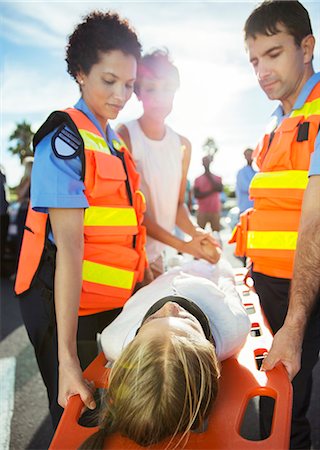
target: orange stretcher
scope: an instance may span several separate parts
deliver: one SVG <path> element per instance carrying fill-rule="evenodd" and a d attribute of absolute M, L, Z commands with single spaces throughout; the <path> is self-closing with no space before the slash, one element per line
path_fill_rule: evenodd
<path fill-rule="evenodd" d="M 263 354 L 271 347 L 272 335 L 262 314 L 257 295 L 244 284 L 245 269 L 235 269 L 237 289 L 251 319 L 252 326 L 250 334 L 243 348 L 238 355 L 225 360 L 222 364 L 222 373 L 218 397 L 209 418 L 207 429 L 201 433 L 190 433 L 190 437 L 187 443 L 183 448 L 193 450 L 197 449 L 218 450 L 226 449 L 239 450 L 272 450 L 289 449 L 292 400 L 292 387 L 284 368 L 281 364 L 268 373 L 259 371 L 260 364 L 263 358 Z M 97 427 L 87 428 L 79 425 L 78 421 L 83 405 L 79 396 L 73 396 L 69 401 L 50 446 L 49 450 L 75 450 L 91 434 L 96 431 Z M 274 401 L 274 408 L 270 434 L 265 440 L 249 440 L 241 436 L 240 432 L 245 413 L 250 400 L 257 396 L 271 397 Z M 84 372 L 84 377 L 95 382 L 97 387 L 106 387 L 105 382 L 108 371 L 105 367 L 106 359 L 102 352 Z M 108 449 L 119 450 L 143 449 L 131 440 L 116 434 L 108 437 L 106 445 Z M 164 449 L 170 440 L 149 447 L 153 449 Z"/>

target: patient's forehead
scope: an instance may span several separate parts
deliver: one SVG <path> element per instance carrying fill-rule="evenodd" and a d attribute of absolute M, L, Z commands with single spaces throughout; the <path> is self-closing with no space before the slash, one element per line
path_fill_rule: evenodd
<path fill-rule="evenodd" d="M 150 320 L 143 324 L 140 329 L 135 339 L 151 339 L 159 337 L 162 337 L 163 339 L 168 338 L 174 335 L 187 337 L 190 338 L 202 340 L 206 340 L 206 338 L 200 323 L 198 327 L 190 321 L 177 317 L 168 316 L 170 317 L 158 317 Z"/>

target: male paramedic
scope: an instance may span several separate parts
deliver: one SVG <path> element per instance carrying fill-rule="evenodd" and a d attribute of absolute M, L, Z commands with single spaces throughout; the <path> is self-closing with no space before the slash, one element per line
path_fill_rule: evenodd
<path fill-rule="evenodd" d="M 307 184 L 311 158 L 319 152 L 320 142 L 319 132 L 320 116 L 320 73 L 314 73 L 312 62 L 315 42 L 308 13 L 299 1 L 265 1 L 252 12 L 245 24 L 245 41 L 249 57 L 261 87 L 270 100 L 279 100 L 280 104 L 272 115 L 270 126 L 254 154 L 260 172 L 255 175 L 250 186 L 250 195 L 254 201 L 254 207 L 242 214 L 232 241 L 236 241 L 236 255 L 250 257 L 252 261 L 252 276 L 264 311 L 274 334 L 282 327 L 287 312 L 289 292 L 304 193 Z M 293 378 L 293 410 L 290 449 L 309 449 L 311 444 L 309 423 L 306 417 L 312 388 L 312 370 L 317 361 L 320 344 L 320 303 L 318 302 L 306 327 L 301 356 L 301 371 Z M 262 437 L 266 437 L 266 415 L 262 414 Z M 306 208 L 312 210 L 312 215 L 319 206 L 319 202 L 310 206 L 310 199 Z M 298 257 L 305 258 L 305 250 L 300 250 Z M 313 232 L 307 239 L 304 232 L 304 241 L 312 238 Z M 296 279 L 292 289 L 296 289 L 298 280 Z M 304 220 L 300 226 L 305 227 Z M 313 173 L 311 168 L 311 184 Z"/>

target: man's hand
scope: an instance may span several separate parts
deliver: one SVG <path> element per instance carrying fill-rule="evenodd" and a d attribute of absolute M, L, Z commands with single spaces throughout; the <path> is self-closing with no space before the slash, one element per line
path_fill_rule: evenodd
<path fill-rule="evenodd" d="M 84 405 L 91 410 L 95 409 L 96 405 L 93 397 L 94 387 L 92 382 L 83 379 L 82 372 L 78 361 L 72 363 L 60 363 L 59 370 L 59 388 L 58 401 L 59 405 L 65 408 L 68 401 L 71 396 L 79 394 Z"/>
<path fill-rule="evenodd" d="M 300 331 L 295 328 L 291 328 L 290 326 L 284 325 L 275 335 L 273 341 L 272 346 L 267 356 L 264 360 L 262 364 L 261 370 L 267 371 L 273 369 L 278 363 L 282 363 L 287 370 L 290 381 L 292 380 L 299 371 L 301 366 L 302 337 Z"/>

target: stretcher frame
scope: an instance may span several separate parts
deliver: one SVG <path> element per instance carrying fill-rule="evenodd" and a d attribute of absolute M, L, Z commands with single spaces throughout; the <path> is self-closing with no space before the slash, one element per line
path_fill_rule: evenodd
<path fill-rule="evenodd" d="M 216 402 L 210 415 L 206 431 L 199 433 L 191 433 L 188 442 L 183 448 L 191 450 L 199 449 L 212 450 L 284 450 L 289 448 L 292 402 L 292 387 L 283 364 L 266 373 L 257 369 L 263 358 L 263 354 L 270 349 L 272 341 L 272 335 L 260 307 L 258 297 L 254 291 L 246 286 L 244 282 L 246 269 L 235 269 L 236 286 L 251 320 L 251 331 L 244 346 L 238 355 L 223 361 L 219 393 Z M 83 404 L 78 394 L 70 399 L 48 450 L 76 450 L 88 436 L 97 431 L 97 427 L 89 428 L 78 425 Z M 255 441 L 246 439 L 240 435 L 241 426 L 248 403 L 254 396 L 266 396 L 274 399 L 274 409 L 270 435 L 264 440 Z M 100 353 L 84 372 L 84 378 L 94 380 L 96 387 L 104 388 L 109 370 L 105 368 L 106 360 L 104 354 Z M 143 449 L 139 445 L 128 439 L 115 434 L 107 438 L 106 448 L 116 450 Z M 170 440 L 148 447 L 152 449 L 164 449 Z"/>

